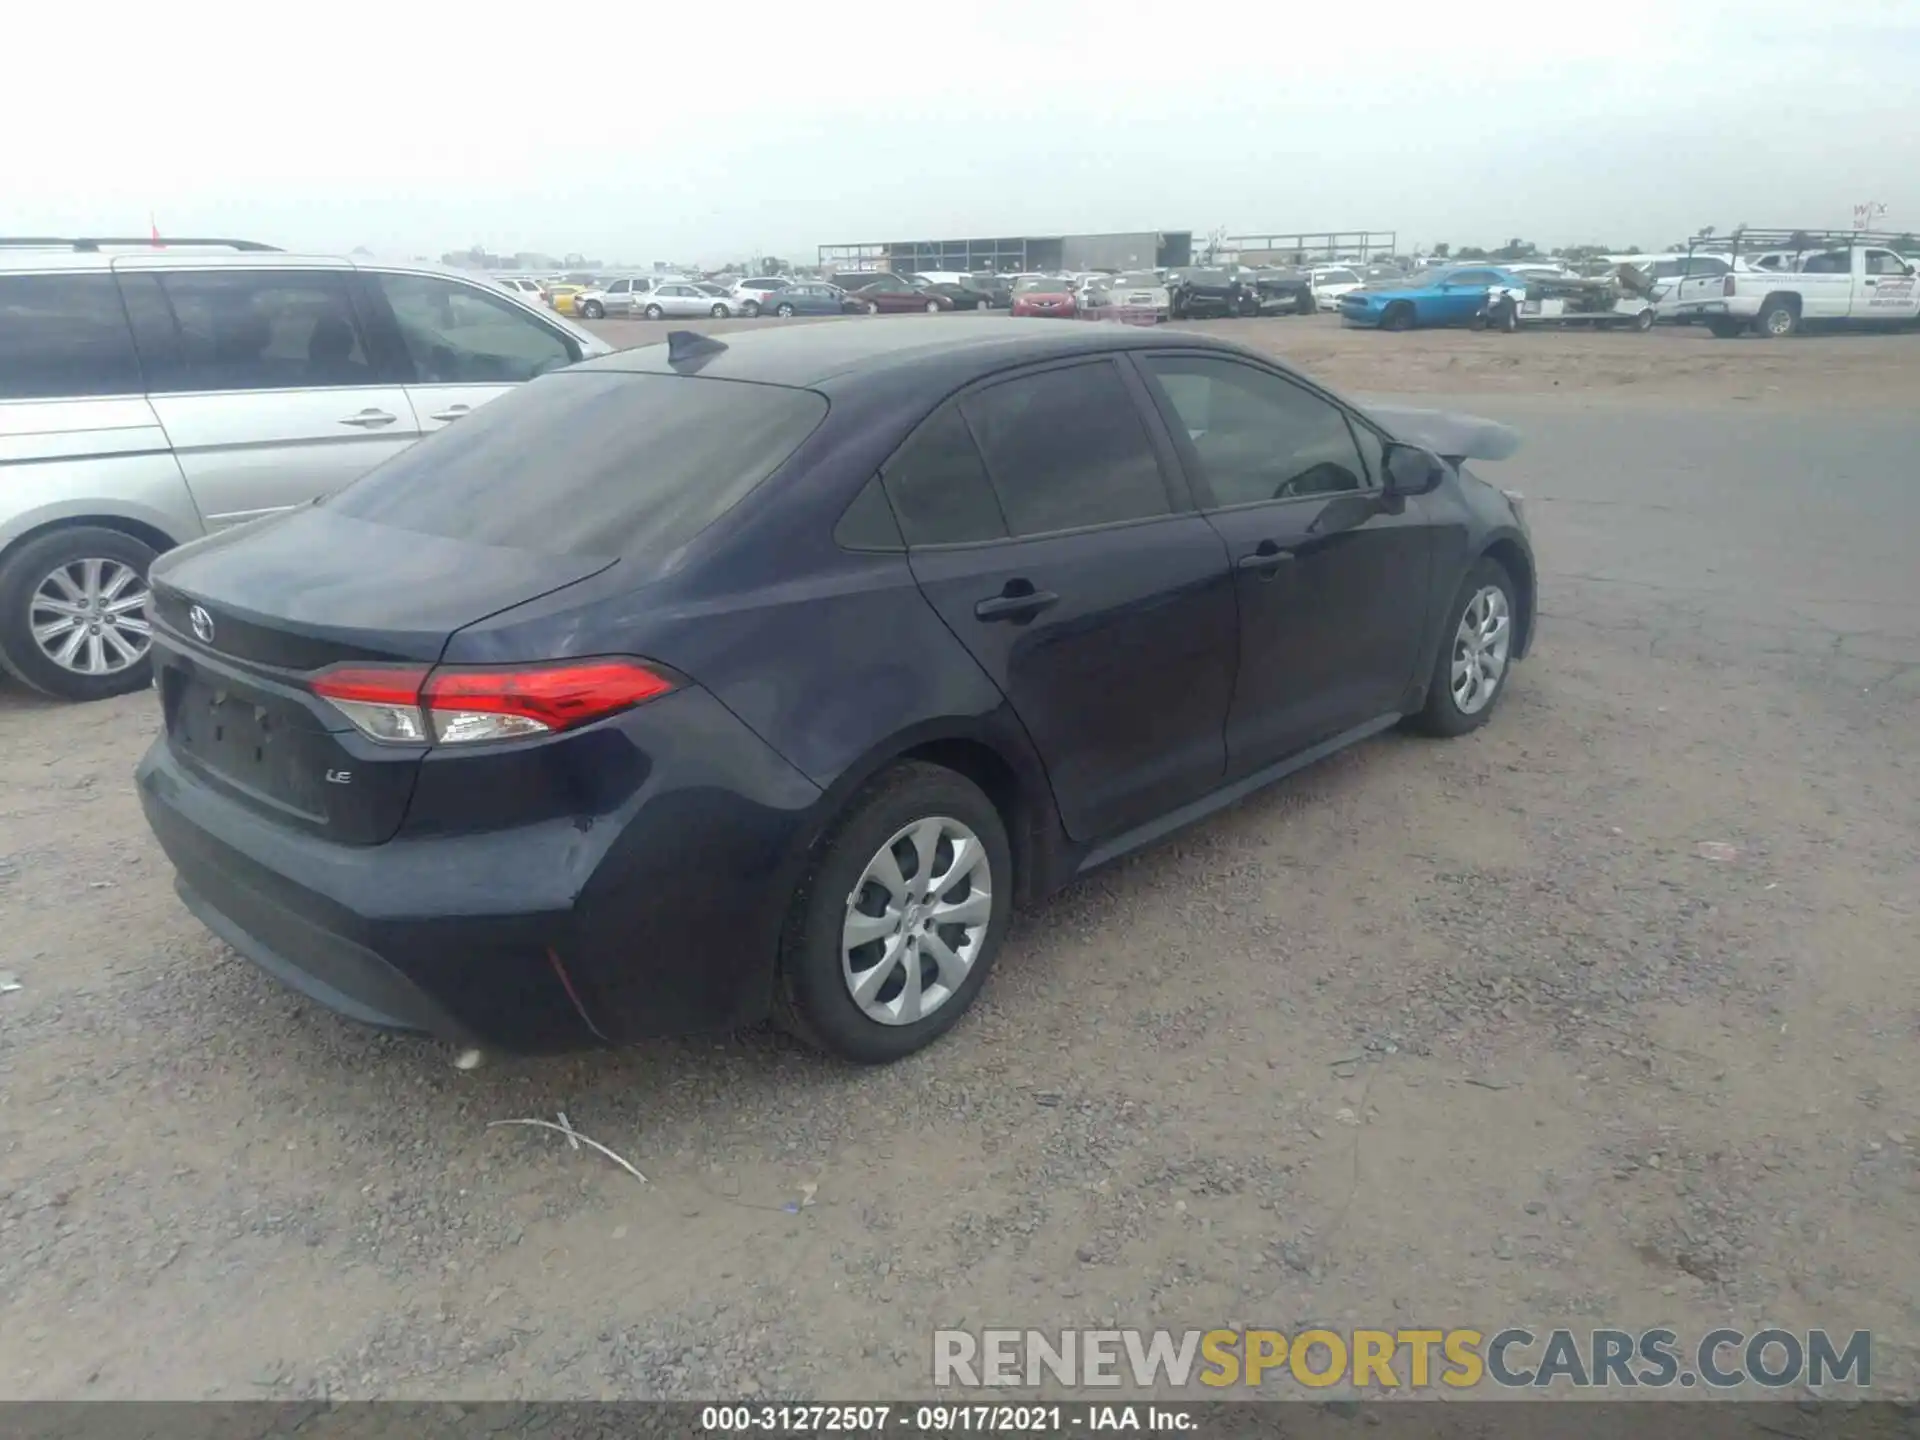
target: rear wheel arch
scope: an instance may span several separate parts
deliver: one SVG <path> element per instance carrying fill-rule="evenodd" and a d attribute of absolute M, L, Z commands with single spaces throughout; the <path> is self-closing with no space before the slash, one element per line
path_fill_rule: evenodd
<path fill-rule="evenodd" d="M 113 530 L 141 542 L 158 553 L 163 553 L 183 543 L 152 524 L 120 515 L 106 514 L 75 514 L 44 522 L 18 534 L 0 550 L 0 565 L 4 565 L 10 556 L 26 545 L 50 533 L 60 530 L 86 527 Z"/>
<path fill-rule="evenodd" d="M 973 729 L 935 725 L 905 732 L 873 747 L 828 784 L 791 862 L 796 871 L 804 867 L 868 782 L 888 767 L 911 761 L 937 765 L 962 775 L 980 789 L 994 805 L 1008 833 L 1014 868 L 1015 902 L 1023 904 L 1051 892 L 1058 863 L 1050 837 L 1060 834 L 1060 824 L 1044 769 L 1035 753 L 1013 753 L 1013 746 Z"/>

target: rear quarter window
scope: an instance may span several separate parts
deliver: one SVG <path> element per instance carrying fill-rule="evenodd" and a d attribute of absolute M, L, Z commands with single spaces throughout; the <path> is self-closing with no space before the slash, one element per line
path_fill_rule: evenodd
<path fill-rule="evenodd" d="M 375 469 L 326 502 L 343 515 L 420 533 L 488 545 L 557 554 L 660 557 L 680 547 L 737 504 L 784 462 L 826 417 L 826 399 L 809 390 L 689 376 L 578 371 L 555 374 L 504 395 Z"/>
<path fill-rule="evenodd" d="M 102 274 L 0 276 L 0 400 L 142 394 L 142 380 L 125 314 L 112 275 Z"/>

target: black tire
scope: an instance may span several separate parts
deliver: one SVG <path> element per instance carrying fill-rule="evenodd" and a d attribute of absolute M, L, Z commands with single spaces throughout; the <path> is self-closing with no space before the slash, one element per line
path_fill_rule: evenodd
<path fill-rule="evenodd" d="M 905 762 L 881 772 L 860 790 L 817 848 L 815 861 L 798 888 L 784 933 L 774 1000 L 774 1022 L 810 1045 L 855 1063 L 884 1064 L 903 1058 L 943 1035 L 970 1007 L 991 968 L 1011 911 L 1013 878 L 1010 849 L 1001 817 L 979 788 L 954 771 L 922 762 Z M 915 1024 L 885 1025 L 863 1013 L 850 994 L 842 966 L 842 937 L 849 899 L 868 864 L 891 836 L 917 820 L 937 816 L 951 817 L 971 829 L 986 851 L 992 899 L 986 934 L 970 972 L 948 1000 Z"/>
<path fill-rule="evenodd" d="M 742 315 L 748 318 L 757 318 L 762 312 L 760 304 L 756 301 L 747 300 L 742 308 Z M 789 309 L 781 313 L 791 313 Z"/>
<path fill-rule="evenodd" d="M 1414 317 L 1413 307 L 1406 301 L 1397 301 L 1389 305 L 1382 317 L 1379 328 L 1395 332 L 1407 331 L 1413 327 Z"/>
<path fill-rule="evenodd" d="M 645 319 L 652 320 L 658 320 L 664 318 L 664 309 L 656 303 L 647 305 L 642 312 Z"/>
<path fill-rule="evenodd" d="M 134 568 L 144 582 L 156 552 L 143 542 L 121 532 L 98 526 L 77 526 L 52 530 L 16 548 L 0 566 L 0 666 L 31 688 L 65 701 L 95 701 L 145 688 L 152 682 L 150 655 L 121 671 L 96 676 L 80 675 L 63 668 L 36 645 L 30 632 L 29 605 L 33 594 L 47 577 L 63 566 L 94 558 L 116 561 Z"/>
<path fill-rule="evenodd" d="M 1447 613 L 1424 708 L 1410 719 L 1414 727 L 1432 736 L 1450 738 L 1467 733 L 1485 724 L 1503 696 L 1512 672 L 1520 618 L 1515 582 L 1505 567 L 1492 559 L 1482 558 L 1469 571 Z M 1451 684 L 1457 634 L 1470 600 L 1488 585 L 1499 588 L 1506 599 L 1510 630 L 1508 657 L 1490 698 L 1472 713 L 1461 710 Z"/>
<path fill-rule="evenodd" d="M 1800 315 L 1791 304 L 1776 299 L 1768 302 L 1756 318 L 1754 329 L 1760 336 L 1777 339 L 1788 338 L 1796 334 L 1800 327 Z"/>
<path fill-rule="evenodd" d="M 1318 313 L 1318 304 L 1317 297 L 1309 290 L 1297 297 L 1295 309 L 1297 314 L 1303 316 L 1310 316 Z"/>
<path fill-rule="evenodd" d="M 789 302 L 783 302 L 776 307 L 776 315 L 783 318 L 789 318 L 795 315 L 795 307 Z"/>
<path fill-rule="evenodd" d="M 1737 320 L 1723 316 L 1713 316 L 1708 318 L 1707 323 L 1710 332 L 1716 339 L 1734 339 L 1744 333 L 1747 327 Z"/>
<path fill-rule="evenodd" d="M 1631 323 L 1634 330 L 1643 333 L 1650 331 L 1653 327 L 1655 320 L 1655 313 L 1650 307 L 1636 313 Z"/>
<path fill-rule="evenodd" d="M 723 303 L 715 303 L 710 310 L 710 317 L 717 319 L 723 319 L 728 318 L 730 313 L 728 307 Z"/>
<path fill-rule="evenodd" d="M 877 302 L 871 301 L 864 302 L 865 308 L 865 313 L 869 315 L 878 315 L 880 312 L 880 308 Z"/>
<path fill-rule="evenodd" d="M 598 302 L 589 302 L 581 308 L 582 318 L 593 320 L 604 318 L 605 312 L 604 307 Z"/>

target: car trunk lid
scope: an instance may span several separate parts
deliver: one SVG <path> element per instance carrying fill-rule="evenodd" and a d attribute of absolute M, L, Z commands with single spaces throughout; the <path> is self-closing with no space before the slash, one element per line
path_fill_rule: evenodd
<path fill-rule="evenodd" d="M 284 822 L 350 844 L 376 844 L 393 836 L 404 816 L 426 745 L 380 744 L 359 733 L 347 716 L 310 689 L 315 674 L 337 665 L 434 664 L 456 629 L 595 575 L 613 563 L 610 557 L 545 554 L 432 536 L 335 514 L 321 506 L 208 538 L 162 559 L 152 575 L 156 676 L 169 745 L 184 764 L 212 786 Z"/>

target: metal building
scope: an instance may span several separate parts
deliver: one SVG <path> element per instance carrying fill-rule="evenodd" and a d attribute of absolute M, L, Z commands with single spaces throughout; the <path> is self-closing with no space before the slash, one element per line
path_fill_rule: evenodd
<path fill-rule="evenodd" d="M 1191 264 L 1192 232 L 1172 231 L 1017 237 L 997 237 L 820 245 L 817 260 L 822 270 L 834 274 L 886 271 L 902 274 L 922 272 L 1010 273 L 1108 269 L 1150 268 Z"/>

